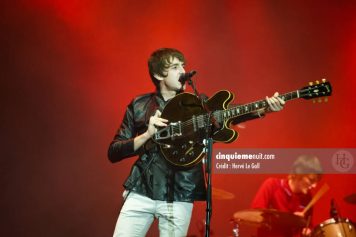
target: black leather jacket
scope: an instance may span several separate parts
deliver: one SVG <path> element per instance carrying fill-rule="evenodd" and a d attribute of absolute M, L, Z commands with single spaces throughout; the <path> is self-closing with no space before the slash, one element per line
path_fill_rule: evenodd
<path fill-rule="evenodd" d="M 167 103 L 159 93 L 152 93 L 135 97 L 128 106 L 121 125 L 109 147 L 108 154 L 110 161 L 114 163 L 126 158 L 138 155 L 139 156 L 132 168 L 129 176 L 124 184 L 125 189 L 134 191 L 138 193 L 146 196 L 154 200 L 191 202 L 206 199 L 206 192 L 203 169 L 201 162 L 190 168 L 180 168 L 170 165 L 160 153 L 158 148 L 147 150 L 143 146 L 134 153 L 134 138 L 147 130 L 150 117 L 153 116 L 158 108 L 161 112 Z M 233 123 L 241 122 L 259 117 L 260 116 L 251 114 L 241 118 Z"/>
<path fill-rule="evenodd" d="M 146 196 L 154 200 L 170 201 L 177 201 L 192 202 L 196 200 L 205 200 L 206 192 L 202 162 L 190 168 L 180 169 L 169 164 L 159 152 L 158 148 L 147 150 L 143 146 L 134 153 L 134 146 L 133 139 L 138 135 L 143 133 L 147 130 L 149 119 L 154 114 L 157 109 L 161 111 L 167 103 L 160 94 L 151 93 L 134 98 L 128 106 L 121 125 L 109 147 L 108 156 L 111 162 L 117 162 L 123 159 L 137 155 L 139 156 L 132 168 L 129 176 L 124 184 L 125 189 L 134 191 L 138 193 Z"/>

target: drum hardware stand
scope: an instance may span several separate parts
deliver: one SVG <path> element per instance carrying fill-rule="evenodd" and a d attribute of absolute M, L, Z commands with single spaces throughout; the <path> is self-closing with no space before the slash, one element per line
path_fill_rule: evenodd
<path fill-rule="evenodd" d="M 232 231 L 233 233 L 233 237 L 239 237 L 239 227 L 238 223 L 236 223 L 235 222 L 234 227 Z"/>
<path fill-rule="evenodd" d="M 330 209 L 329 213 L 331 218 L 334 219 L 335 223 L 336 223 L 341 220 L 342 220 L 342 219 L 337 208 L 334 198 L 332 198 L 330 202 Z M 346 237 L 347 235 L 347 230 L 345 226 L 343 225 L 340 226 L 343 228 L 341 228 L 343 232 L 342 235 L 343 237 L 344 235 L 344 233 Z"/>
<path fill-rule="evenodd" d="M 338 220 L 340 218 L 339 213 L 336 207 L 334 198 L 332 198 L 330 202 L 330 212 L 329 210 L 330 217 L 336 220 Z"/>

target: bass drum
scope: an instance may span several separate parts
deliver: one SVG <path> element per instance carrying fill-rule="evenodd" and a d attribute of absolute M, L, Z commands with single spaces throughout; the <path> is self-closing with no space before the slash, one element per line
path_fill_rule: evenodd
<path fill-rule="evenodd" d="M 311 236 L 314 237 L 356 237 L 356 233 L 354 225 L 347 219 L 342 218 L 338 219 L 331 218 L 318 225 L 313 231 Z"/>

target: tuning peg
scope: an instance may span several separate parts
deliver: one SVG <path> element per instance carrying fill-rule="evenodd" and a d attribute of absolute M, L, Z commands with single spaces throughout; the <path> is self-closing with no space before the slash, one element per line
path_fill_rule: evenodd
<path fill-rule="evenodd" d="M 324 100 L 324 102 L 328 102 L 328 97 L 325 97 Z"/>
<path fill-rule="evenodd" d="M 325 77 L 324 79 L 323 77 L 322 82 L 325 83 L 326 81 Z"/>
<path fill-rule="evenodd" d="M 312 103 L 316 103 L 316 100 L 315 99 L 311 100 L 314 102 Z"/>
<path fill-rule="evenodd" d="M 319 84 L 319 82 L 320 81 L 316 80 L 316 84 Z"/>
<path fill-rule="evenodd" d="M 313 82 L 309 82 L 309 86 L 313 86 Z"/>

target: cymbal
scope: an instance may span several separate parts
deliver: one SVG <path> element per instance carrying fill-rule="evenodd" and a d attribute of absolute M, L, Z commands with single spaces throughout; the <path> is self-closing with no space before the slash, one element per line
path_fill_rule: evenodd
<path fill-rule="evenodd" d="M 344 197 L 344 201 L 351 204 L 356 204 L 356 193 L 352 193 L 354 194 L 351 194 L 347 196 Z"/>
<path fill-rule="evenodd" d="M 231 193 L 224 190 L 212 187 L 212 197 L 213 199 L 224 200 L 230 200 L 235 198 L 235 195 Z"/>
<path fill-rule="evenodd" d="M 233 221 L 243 224 L 248 224 L 267 227 L 272 228 L 278 227 L 291 228 L 300 228 L 306 226 L 306 220 L 303 218 L 292 213 L 279 211 L 274 209 L 248 209 L 240 211 L 233 213 Z"/>

